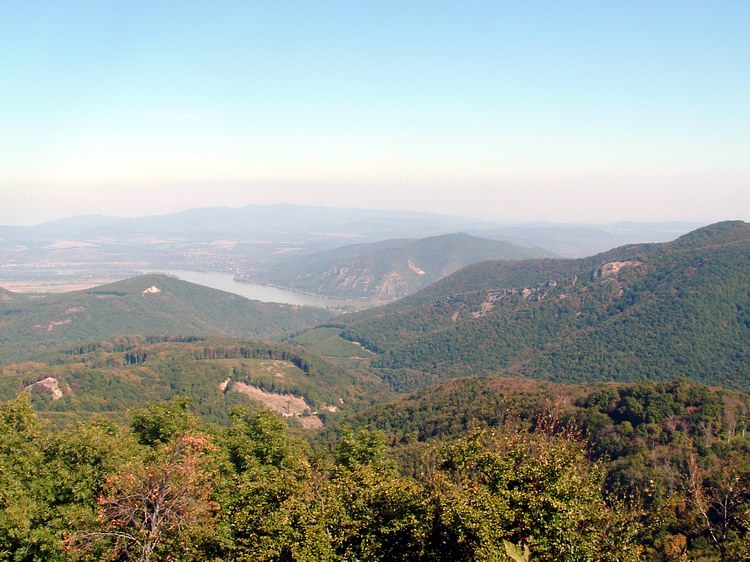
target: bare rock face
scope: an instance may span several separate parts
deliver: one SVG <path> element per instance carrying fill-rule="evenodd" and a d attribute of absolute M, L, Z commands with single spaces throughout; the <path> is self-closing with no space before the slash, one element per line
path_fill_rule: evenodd
<path fill-rule="evenodd" d="M 163 292 L 158 287 L 154 286 L 150 286 L 142 292 L 142 296 L 157 294 Z"/>
<path fill-rule="evenodd" d="M 310 408 L 303 398 L 289 394 L 268 392 L 258 387 L 238 381 L 234 381 L 230 389 L 231 378 L 228 378 L 218 386 L 222 392 L 237 392 L 263 404 L 285 418 L 294 418 L 304 429 L 318 429 L 324 426 L 317 412 L 311 412 Z"/>
<path fill-rule="evenodd" d="M 63 397 L 63 393 L 60 388 L 59 381 L 53 377 L 48 377 L 29 385 L 24 388 L 24 392 L 39 393 L 50 395 L 52 400 L 56 401 Z"/>
<path fill-rule="evenodd" d="M 604 264 L 596 271 L 596 278 L 605 279 L 612 277 L 616 277 L 623 268 L 630 267 L 637 267 L 643 264 L 637 261 L 616 261 Z"/>
<path fill-rule="evenodd" d="M 410 270 L 418 275 L 422 276 L 426 274 L 426 272 L 417 266 L 412 260 L 408 260 L 407 265 Z"/>

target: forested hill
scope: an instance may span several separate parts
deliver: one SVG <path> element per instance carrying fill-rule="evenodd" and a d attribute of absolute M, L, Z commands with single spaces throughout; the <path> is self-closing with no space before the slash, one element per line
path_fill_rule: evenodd
<path fill-rule="evenodd" d="M 696 444 L 684 438 L 688 435 L 696 441 L 705 438 L 713 442 L 726 442 L 745 434 L 750 421 L 750 396 L 742 392 L 710 387 L 683 379 L 661 382 L 565 384 L 514 377 L 491 375 L 448 380 L 402 395 L 391 401 L 365 408 L 333 421 L 327 432 L 335 434 L 339 426 L 366 427 L 383 431 L 395 455 L 399 457 L 406 471 L 430 442 L 451 439 L 477 428 L 496 428 L 515 423 L 539 423 L 540 416 L 551 414 L 576 426 L 590 441 L 593 456 L 611 461 L 648 462 L 666 473 L 670 462 L 684 458 L 687 449 Z M 610 468 L 623 469 L 623 462 L 612 462 Z M 628 478 L 644 473 L 632 471 Z M 649 455 L 659 448 L 659 455 Z"/>
<path fill-rule="evenodd" d="M 595 256 L 576 260 L 491 261 L 472 265 L 412 296 L 393 304 L 340 318 L 342 336 L 380 354 L 372 364 L 398 388 L 408 389 L 451 375 L 501 371 L 560 381 L 667 379 L 682 376 L 743 389 L 750 388 L 750 224 L 734 220 L 701 228 L 670 243 L 624 246 Z"/>
<path fill-rule="evenodd" d="M 0 293 L 0 364 L 38 353 L 93 339 L 139 334 L 184 336 L 213 335 L 256 338 L 273 336 L 300 330 L 330 318 L 330 312 L 316 308 L 264 303 L 161 275 L 145 275 L 73 293 L 28 297 L 6 292 Z"/>
<path fill-rule="evenodd" d="M 148 404 L 182 397 L 191 400 L 195 411 L 208 421 L 228 424 L 230 411 L 237 406 L 271 409 L 295 424 L 309 429 L 321 427 L 325 417 L 359 402 L 367 403 L 389 395 L 377 378 L 352 373 L 299 348 L 272 343 L 221 338 L 158 336 L 130 336 L 89 342 L 39 356 L 34 359 L 0 366 L 0 400 L 10 400 L 24 393 L 30 394 L 35 409 L 57 425 L 68 425 L 100 414 L 116 420 L 127 419 L 130 411 Z"/>
<path fill-rule="evenodd" d="M 510 243 L 480 238 L 466 234 L 457 233 L 418 239 L 405 239 L 387 240 L 370 244 L 357 244 L 302 257 L 296 256 L 273 267 L 268 273 L 269 280 L 282 285 L 308 291 L 338 296 L 361 297 L 385 300 L 394 300 L 415 292 L 473 263 L 493 259 L 521 259 L 553 256 L 550 252 L 537 248 L 529 248 Z"/>

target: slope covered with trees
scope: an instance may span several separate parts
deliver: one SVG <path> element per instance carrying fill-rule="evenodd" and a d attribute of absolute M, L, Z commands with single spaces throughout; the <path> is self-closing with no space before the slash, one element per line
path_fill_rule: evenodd
<path fill-rule="evenodd" d="M 72 425 L 75 421 L 100 415 L 119 420 L 127 419 L 129 411 L 155 401 L 163 402 L 178 397 L 191 398 L 196 412 L 209 421 L 227 423 L 232 408 L 239 405 L 269 408 L 283 415 L 295 425 L 306 427 L 318 427 L 334 412 L 360 402 L 369 402 L 389 396 L 378 379 L 348 372 L 302 349 L 275 344 L 211 338 L 190 337 L 186 338 L 139 336 L 89 342 L 63 351 L 40 356 L 33 361 L 25 361 L 0 367 L 0 400 L 12 399 L 25 392 L 30 395 L 34 406 L 42 416 L 58 425 Z"/>
<path fill-rule="evenodd" d="M 265 274 L 271 282 L 301 290 L 337 296 L 370 298 L 378 300 L 394 300 L 415 292 L 471 264 L 492 259 L 523 259 L 553 256 L 550 252 L 536 248 L 529 248 L 506 242 L 485 239 L 465 234 L 449 234 L 419 239 L 399 239 L 348 246 L 306 256 L 296 256 L 273 266 Z"/>
<path fill-rule="evenodd" d="M 412 296 L 382 308 L 343 316 L 288 340 L 303 347 L 194 335 L 240 329 L 249 311 L 275 313 L 275 309 L 247 308 L 248 301 L 160 276 L 136 279 L 65 297 L 34 298 L 0 293 L 5 328 L 1 350 L 21 354 L 35 347 L 33 360 L 5 362 L 0 370 L 0 556 L 12 560 L 439 560 L 750 561 L 750 397 L 740 391 L 706 386 L 695 379 L 746 389 L 750 324 L 750 225 L 734 221 L 700 229 L 671 243 L 628 246 L 582 260 L 491 261 L 468 267 Z M 105 339 L 86 330 L 109 327 L 155 334 Z M 80 341 L 54 353 L 43 348 L 66 341 Z M 258 329 L 281 332 L 283 318 Z M 467 376 L 494 371 L 526 377 Z M 303 323 L 290 306 L 288 324 Z M 423 387 L 398 396 L 392 391 Z"/>
<path fill-rule="evenodd" d="M 383 455 L 382 439 L 370 432 L 342 435 L 329 455 L 312 454 L 303 444 L 287 436 L 283 423 L 271 414 L 236 411 L 230 428 L 213 429 L 191 416 L 184 401 L 152 406 L 136 413 L 129 429 L 100 422 L 82 426 L 75 432 L 52 432 L 43 430 L 25 400 L 0 405 L 0 508 L 0 554 L 15 560 L 381 560 L 502 560 L 505 552 L 530 551 L 536 559 L 638 560 L 634 532 L 638 523 L 627 513 L 616 513 L 602 497 L 600 472 L 587 460 L 581 443 L 566 435 L 516 430 L 500 435 L 473 435 L 439 451 L 427 479 L 417 480 L 400 475 Z"/>
<path fill-rule="evenodd" d="M 666 379 L 681 376 L 747 390 L 750 385 L 750 224 L 737 221 L 707 226 L 670 243 L 627 246 L 581 260 L 530 260 L 518 262 L 485 262 L 470 266 L 412 296 L 390 305 L 342 317 L 336 323 L 342 330 L 342 336 L 380 354 L 372 363 L 396 388 L 408 389 L 450 375 L 500 371 L 562 381 Z"/>
<path fill-rule="evenodd" d="M 330 317 L 330 312 L 321 309 L 259 302 L 162 275 L 146 275 L 82 291 L 57 295 L 0 297 L 0 363 L 16 360 L 41 352 L 60 348 L 94 339 L 133 335 L 204 336 L 209 335 L 253 338 L 278 336 L 314 325 Z"/>
<path fill-rule="evenodd" d="M 78 425 L 75 431 L 49 429 L 40 422 L 25 396 L 0 405 L 0 557 L 16 560 L 423 560 L 656 561 L 693 560 L 738 561 L 750 558 L 750 442 L 744 433 L 750 418 L 750 397 L 741 393 L 720 391 L 684 381 L 581 387 L 504 379 L 461 379 L 401 399 L 381 410 L 373 409 L 349 416 L 348 423 L 311 444 L 292 437 L 279 417 L 271 413 L 235 409 L 222 426 L 208 425 L 192 413 L 189 401 L 180 399 L 135 410 L 128 426 L 100 420 Z M 434 424 L 441 419 L 454 420 L 454 425 Z M 458 402 L 469 407 L 456 413 Z"/>
<path fill-rule="evenodd" d="M 418 476 L 424 471 L 424 459 L 466 435 L 482 435 L 492 431 L 502 434 L 511 426 L 571 435 L 586 442 L 587 455 L 603 472 L 603 489 L 607 498 L 621 510 L 633 509 L 641 525 L 637 539 L 642 549 L 639 556 L 644 560 L 747 560 L 748 551 L 738 545 L 747 538 L 750 501 L 750 462 L 748 426 L 750 422 L 750 397 L 744 393 L 711 388 L 684 379 L 666 382 L 612 383 L 577 385 L 492 376 L 454 379 L 403 396 L 387 404 L 354 413 L 340 423 L 382 431 L 392 454 L 406 474 Z M 337 436 L 338 420 L 327 431 Z M 485 449 L 481 441 L 475 444 L 477 452 Z"/>

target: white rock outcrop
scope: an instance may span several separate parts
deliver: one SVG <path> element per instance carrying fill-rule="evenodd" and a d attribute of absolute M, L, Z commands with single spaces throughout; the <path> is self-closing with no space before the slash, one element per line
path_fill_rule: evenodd
<path fill-rule="evenodd" d="M 54 401 L 58 400 L 63 397 L 63 393 L 60 388 L 59 381 L 53 377 L 48 377 L 29 385 L 24 388 L 24 392 L 36 392 L 45 394 L 49 394 Z"/>

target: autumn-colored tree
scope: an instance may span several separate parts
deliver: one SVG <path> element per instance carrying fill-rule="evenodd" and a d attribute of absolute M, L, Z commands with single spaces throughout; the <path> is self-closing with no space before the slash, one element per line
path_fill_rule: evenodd
<path fill-rule="evenodd" d="M 144 464 L 132 466 L 109 478 L 99 499 L 101 525 L 99 529 L 82 532 L 76 538 L 78 545 L 88 546 L 105 541 L 112 545 L 112 559 L 146 562 L 156 559 L 165 559 L 167 553 L 174 559 L 203 559 L 196 547 L 212 522 L 218 506 L 211 501 L 212 485 L 212 473 L 207 467 L 207 454 L 215 450 L 209 438 L 201 433 L 189 432 L 180 435 L 157 451 L 156 458 Z"/>

